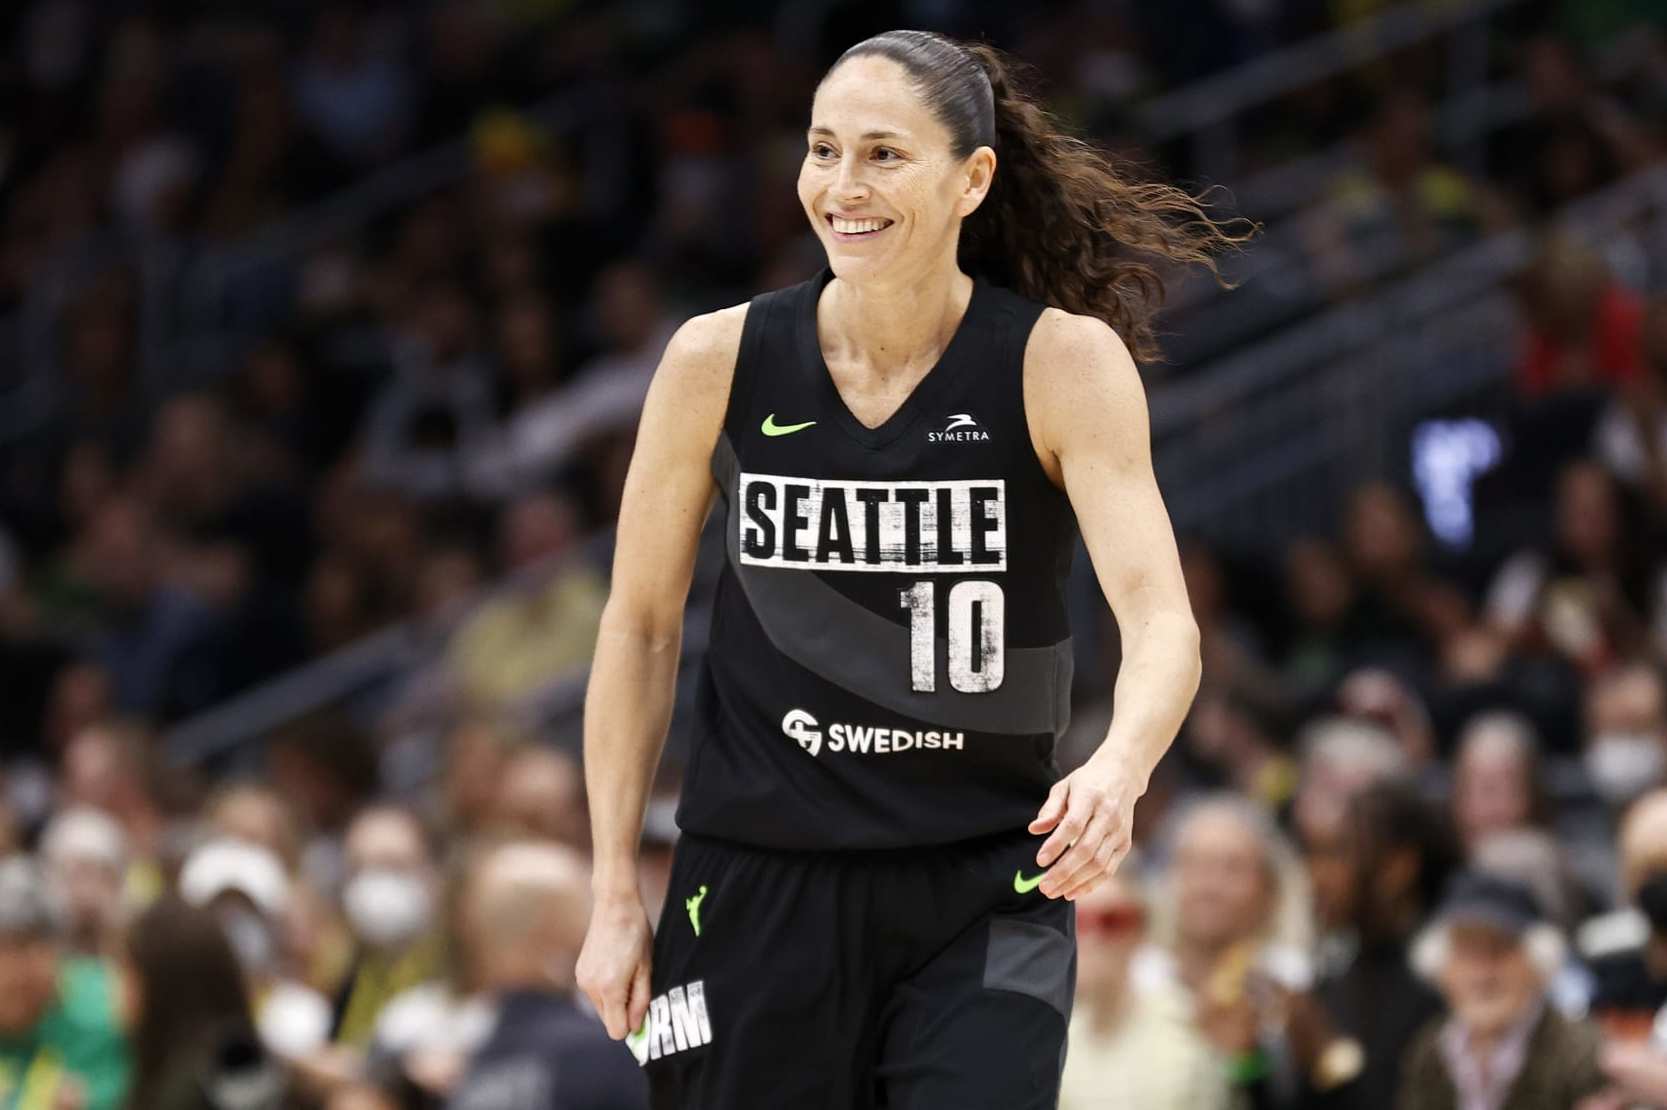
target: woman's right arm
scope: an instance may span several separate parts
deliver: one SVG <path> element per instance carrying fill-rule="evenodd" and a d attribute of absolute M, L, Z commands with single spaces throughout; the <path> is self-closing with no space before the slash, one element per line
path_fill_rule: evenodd
<path fill-rule="evenodd" d="M 741 305 L 687 320 L 670 341 L 647 396 L 622 497 L 610 594 L 602 617 L 585 703 L 584 760 L 594 846 L 592 919 L 578 967 L 579 986 L 591 997 L 611 1035 L 619 1039 L 640 1025 L 648 1007 L 649 930 L 638 887 L 637 853 L 649 788 L 663 747 L 673 706 L 684 609 L 701 532 L 716 491 L 709 460 L 721 430 L 746 311 Z"/>

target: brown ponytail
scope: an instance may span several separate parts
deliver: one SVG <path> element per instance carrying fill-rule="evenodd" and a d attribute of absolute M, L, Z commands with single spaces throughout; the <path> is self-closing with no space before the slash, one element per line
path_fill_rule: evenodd
<path fill-rule="evenodd" d="M 1257 229 L 1249 220 L 1234 219 L 1235 230 L 1209 216 L 1206 201 L 1170 184 L 1126 180 L 1102 153 L 1067 132 L 1020 83 L 1020 63 L 986 44 L 958 42 L 928 31 L 889 31 L 847 49 L 830 70 L 851 57 L 873 53 L 901 63 L 938 118 L 950 129 L 954 156 L 965 158 L 981 145 L 991 145 L 999 160 L 994 181 L 982 204 L 963 224 L 959 248 L 961 267 L 1033 299 L 1073 313 L 1097 317 L 1116 329 L 1138 362 L 1161 358 L 1153 321 L 1165 293 L 1163 279 L 1140 255 L 1206 266 L 1227 288 L 1212 255 L 1247 241 Z"/>

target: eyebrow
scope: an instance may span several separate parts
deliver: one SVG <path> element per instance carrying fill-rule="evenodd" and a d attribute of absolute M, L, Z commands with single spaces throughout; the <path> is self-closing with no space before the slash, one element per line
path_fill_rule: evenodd
<path fill-rule="evenodd" d="M 861 137 L 862 140 L 888 139 L 897 139 L 905 137 L 899 133 L 885 130 L 866 131 Z M 824 126 L 812 126 L 807 133 L 814 135 L 818 134 L 832 136 L 836 133 Z"/>

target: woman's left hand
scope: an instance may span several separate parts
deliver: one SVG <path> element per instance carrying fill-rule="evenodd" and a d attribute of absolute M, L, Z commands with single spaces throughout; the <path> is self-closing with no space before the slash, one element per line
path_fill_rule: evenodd
<path fill-rule="evenodd" d="M 1116 869 L 1131 848 L 1134 804 L 1143 792 L 1120 760 L 1103 756 L 1106 745 L 1097 754 L 1055 784 L 1036 818 L 1027 827 L 1032 834 L 1052 833 L 1038 851 L 1037 864 L 1048 870 L 1039 888 L 1047 897 L 1074 899 L 1091 891 Z"/>

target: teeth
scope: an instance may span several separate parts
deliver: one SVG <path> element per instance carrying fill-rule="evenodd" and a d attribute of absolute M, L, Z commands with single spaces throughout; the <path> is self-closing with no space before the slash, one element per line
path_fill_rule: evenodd
<path fill-rule="evenodd" d="M 878 219 L 849 220 L 834 216 L 830 218 L 835 231 L 848 234 L 876 231 L 890 224 L 890 220 Z"/>

